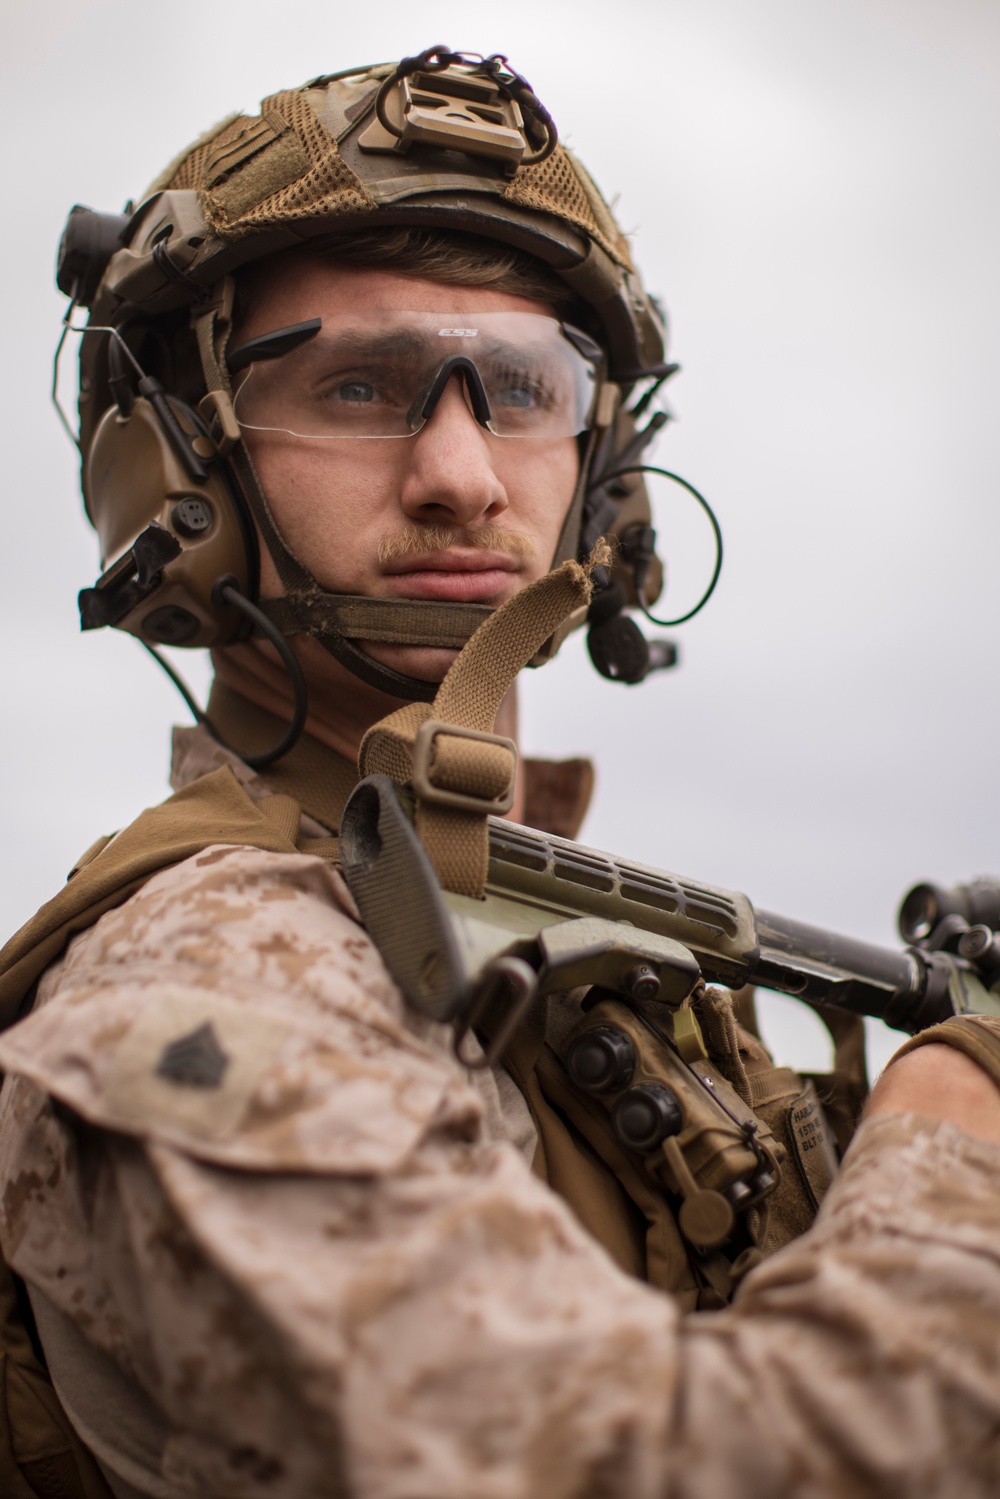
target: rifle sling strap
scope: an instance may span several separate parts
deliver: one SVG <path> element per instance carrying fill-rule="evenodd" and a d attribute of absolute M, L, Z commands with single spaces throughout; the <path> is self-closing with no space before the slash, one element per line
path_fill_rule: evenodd
<path fill-rule="evenodd" d="M 516 747 L 493 733 L 500 704 L 522 668 L 567 617 L 588 605 L 591 592 L 590 575 L 594 567 L 608 560 L 608 547 L 601 543 L 585 567 L 571 560 L 517 593 L 485 621 L 462 650 L 442 682 L 432 703 L 407 703 L 370 728 L 362 741 L 358 763 L 362 776 L 381 773 L 402 784 L 412 784 L 416 794 L 415 827 L 443 887 L 460 895 L 483 898 L 488 862 L 488 815 L 509 809 L 512 800 L 517 761 Z"/>

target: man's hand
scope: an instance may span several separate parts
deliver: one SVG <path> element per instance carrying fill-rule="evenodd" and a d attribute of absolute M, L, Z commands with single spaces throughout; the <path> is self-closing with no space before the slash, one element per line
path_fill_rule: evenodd
<path fill-rule="evenodd" d="M 1000 1144 L 1000 1091 L 985 1071 L 964 1054 L 945 1044 L 928 1044 L 908 1053 L 889 1065 L 877 1081 L 865 1110 L 865 1117 L 911 1112 L 951 1122 L 967 1132 L 991 1143 Z"/>

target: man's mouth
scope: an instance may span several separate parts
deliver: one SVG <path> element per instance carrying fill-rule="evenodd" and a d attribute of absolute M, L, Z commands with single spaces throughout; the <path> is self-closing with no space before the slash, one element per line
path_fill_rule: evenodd
<path fill-rule="evenodd" d="M 382 569 L 389 597 L 484 603 L 500 602 L 509 595 L 513 578 L 523 568 L 524 560 L 502 552 L 475 548 L 451 547 L 447 549 L 400 557 L 387 562 Z"/>

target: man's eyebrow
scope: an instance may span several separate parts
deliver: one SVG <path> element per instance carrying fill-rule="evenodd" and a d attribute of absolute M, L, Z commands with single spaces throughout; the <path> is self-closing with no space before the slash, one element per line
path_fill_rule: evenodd
<path fill-rule="evenodd" d="M 364 354 L 378 357 L 393 353 L 402 355 L 433 353 L 436 345 L 440 345 L 435 362 L 440 362 L 457 352 L 474 359 L 505 360 L 515 364 L 536 366 L 542 364 L 551 352 L 536 345 L 526 345 L 496 336 L 483 336 L 483 330 L 479 330 L 476 339 L 443 337 L 438 328 L 433 324 L 421 329 L 406 327 L 373 333 L 359 327 L 349 327 L 342 330 L 329 330 L 328 338 L 312 346 L 318 354 L 322 350 Z M 450 321 L 441 320 L 442 329 L 457 326 L 453 317 Z"/>
<path fill-rule="evenodd" d="M 430 323 L 427 327 L 402 326 L 378 331 L 355 325 L 342 328 L 325 328 L 320 339 L 298 342 L 307 360 L 321 360 L 333 353 L 359 358 L 383 359 L 389 357 L 409 359 L 433 353 L 436 341 L 440 343 L 435 363 L 441 362 L 456 352 L 496 364 L 502 362 L 521 367 L 539 368 L 553 351 L 530 344 L 526 345 L 496 336 L 482 336 L 482 328 L 474 343 L 441 335 L 440 328 Z M 266 345 L 276 335 L 264 334 L 236 350 L 230 361 L 230 369 L 252 363 L 252 345 Z M 447 322 L 443 314 L 440 327 L 457 326 L 454 316 Z M 275 354 L 269 350 L 263 357 L 275 358 Z"/>
<path fill-rule="evenodd" d="M 393 354 L 400 355 L 412 355 L 426 352 L 429 346 L 429 340 L 426 334 L 411 328 L 402 328 L 380 332 L 371 332 L 362 328 L 348 328 L 343 330 L 331 331 L 326 339 L 311 348 L 320 355 L 331 351 L 361 354 L 376 357 Z"/>
<path fill-rule="evenodd" d="M 478 352 L 481 357 L 499 361 L 504 360 L 523 366 L 529 364 L 536 367 L 549 362 L 546 356 L 552 350 L 544 350 L 536 346 L 519 344 L 497 338 L 485 340 L 469 351 L 474 360 Z"/>
<path fill-rule="evenodd" d="M 361 328 L 349 328 L 331 335 L 331 346 L 351 352 L 355 349 L 376 356 L 393 353 L 433 353 L 438 345 L 436 363 L 458 352 L 471 358 L 503 359 L 518 363 L 541 364 L 549 351 L 498 337 L 483 336 L 483 331 L 478 329 L 476 339 L 443 336 L 437 327 L 430 325 L 424 329 L 406 328 L 372 334 Z M 454 319 L 450 324 L 442 321 L 441 328 L 453 327 Z"/>

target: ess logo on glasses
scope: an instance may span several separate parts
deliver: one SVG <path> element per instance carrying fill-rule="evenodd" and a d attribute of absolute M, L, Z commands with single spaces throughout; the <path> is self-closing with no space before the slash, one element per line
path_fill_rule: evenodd
<path fill-rule="evenodd" d="M 438 329 L 438 336 L 444 337 L 469 338 L 477 336 L 479 330 L 470 328 L 446 328 Z"/>

